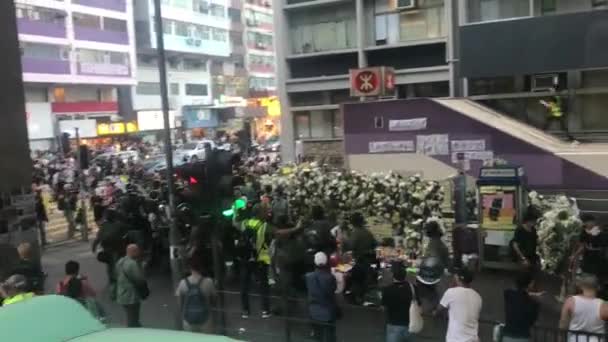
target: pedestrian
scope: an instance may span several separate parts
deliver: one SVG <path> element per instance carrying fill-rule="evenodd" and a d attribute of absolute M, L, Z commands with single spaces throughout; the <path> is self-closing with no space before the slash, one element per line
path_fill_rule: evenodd
<path fill-rule="evenodd" d="M 288 208 L 288 201 L 285 195 L 284 188 L 280 185 L 276 187 L 274 196 L 272 197 L 271 208 L 272 222 L 275 226 L 279 224 L 279 219 L 282 217 L 289 217 Z"/>
<path fill-rule="evenodd" d="M 126 250 L 126 256 L 120 259 L 116 265 L 116 303 L 122 305 L 126 314 L 126 319 L 127 327 L 141 327 L 140 318 L 140 314 L 141 302 L 146 299 L 149 294 L 147 288 L 147 284 L 142 267 L 139 260 L 141 252 L 139 247 L 135 244 L 129 244 Z"/>
<path fill-rule="evenodd" d="M 345 247 L 345 251 L 351 251 L 355 260 L 355 264 L 351 272 L 351 290 L 356 304 L 365 304 L 364 299 L 367 292 L 369 283 L 376 277 L 370 266 L 376 262 L 376 254 L 375 250 L 377 246 L 377 241 L 366 225 L 365 219 L 361 213 L 355 212 L 351 217 L 351 222 L 353 229 Z"/>
<path fill-rule="evenodd" d="M 502 333 L 503 338 L 501 342 L 529 342 L 531 337 L 531 329 L 538 318 L 540 309 L 540 304 L 537 298 L 543 293 L 535 293 L 535 283 L 533 273 L 526 272 L 519 275 L 516 280 L 516 289 L 508 289 L 504 291 L 505 313 L 505 324 Z"/>
<path fill-rule="evenodd" d="M 116 280 L 115 263 L 124 255 L 125 247 L 125 237 L 128 231 L 127 227 L 118 221 L 118 213 L 113 209 L 107 209 L 104 214 L 105 218 L 92 245 L 92 252 L 96 254 L 99 244 L 104 249 L 97 254 L 98 261 L 105 263 L 106 267 L 109 284 L 114 284 Z"/>
<path fill-rule="evenodd" d="M 536 217 L 529 213 L 523 216 L 522 224 L 516 228 L 511 244 L 512 252 L 515 260 L 530 271 L 536 270 L 539 265 L 539 258 L 536 252 L 538 241 L 538 236 L 535 225 L 536 223 Z"/>
<path fill-rule="evenodd" d="M 2 306 L 13 304 L 27 300 L 32 298 L 35 296 L 34 292 L 28 290 L 29 287 L 27 278 L 20 274 L 16 274 L 9 277 L 4 283 L 0 284 L 0 296 L 4 298 L 2 302 Z"/>
<path fill-rule="evenodd" d="M 598 336 L 606 334 L 605 323 L 602 319 L 601 310 L 602 312 L 603 301 L 597 297 L 599 286 L 598 278 L 594 275 L 588 274 L 581 274 L 577 280 L 577 286 L 580 290 L 582 294 L 573 296 L 567 299 L 562 308 L 559 326 L 560 330 L 565 331 L 569 331 L 568 336 L 568 342 L 597 342 L 604 340 Z M 595 333 L 594 337 L 588 336 Z"/>
<path fill-rule="evenodd" d="M 269 286 L 269 270 L 271 261 L 270 256 L 270 244 L 272 233 L 270 228 L 266 221 L 267 217 L 260 206 L 256 206 L 252 208 L 248 207 L 241 211 L 240 216 L 245 218 L 242 222 L 240 227 L 241 235 L 238 243 L 240 252 L 241 272 L 240 279 L 242 314 L 242 318 L 248 318 L 250 314 L 249 294 L 254 275 L 259 282 L 262 301 L 262 318 L 269 318 L 271 315 L 270 309 Z"/>
<path fill-rule="evenodd" d="M 217 302 L 217 292 L 213 281 L 211 278 L 203 276 L 201 264 L 197 261 L 191 261 L 190 266 L 190 275 L 181 280 L 176 290 L 176 295 L 179 300 L 184 330 L 192 332 L 201 332 L 209 334 L 214 334 L 214 309 Z"/>
<path fill-rule="evenodd" d="M 606 259 L 604 255 L 604 250 L 606 246 L 606 236 L 598 224 L 595 217 L 590 214 L 582 214 L 581 219 L 584 228 L 579 239 L 579 243 L 570 259 L 570 270 L 575 272 L 577 263 L 582 255 L 581 269 L 583 273 L 595 275 L 599 279 L 600 283 L 603 282 L 606 274 Z"/>
<path fill-rule="evenodd" d="M 557 122 L 563 132 L 567 135 L 569 139 L 573 140 L 573 138 L 569 132 L 567 114 L 564 109 L 564 104 L 562 98 L 558 93 L 558 88 L 559 87 L 555 86 L 551 89 L 554 94 L 551 100 L 547 101 L 543 100 L 539 101 L 547 110 L 546 120 L 544 125 L 543 130 L 547 131 L 551 126 L 553 122 Z"/>
<path fill-rule="evenodd" d="M 479 318 L 482 305 L 482 299 L 478 293 L 470 287 L 473 280 L 473 274 L 465 269 L 457 271 L 453 279 L 455 286 L 447 290 L 440 301 L 436 314 L 444 311 L 448 311 L 449 320 L 446 338 L 446 342 L 479 342 L 478 332 Z"/>
<path fill-rule="evenodd" d="M 445 244 L 442 239 L 443 233 L 441 227 L 437 221 L 431 221 L 426 224 L 425 228 L 426 234 L 429 239 L 427 246 L 424 252 L 424 258 L 435 257 L 441 261 L 441 265 L 443 269 L 450 269 L 450 264 L 449 249 Z"/>
<path fill-rule="evenodd" d="M 47 245 L 46 228 L 48 221 L 48 217 L 46 208 L 42 194 L 42 190 L 37 188 L 35 196 L 35 208 L 37 225 L 39 232 L 40 242 L 43 247 Z"/>
<path fill-rule="evenodd" d="M 64 216 L 68 224 L 68 239 L 73 238 L 76 230 L 76 222 L 75 217 L 77 206 L 77 198 L 76 194 L 73 190 L 71 182 L 64 185 L 63 191 L 59 193 L 58 200 L 58 208 L 63 211 Z"/>
<path fill-rule="evenodd" d="M 323 252 L 317 252 L 314 257 L 314 262 L 316 267 L 315 271 L 306 274 L 305 278 L 308 296 L 308 305 L 310 317 L 312 321 L 314 334 L 317 341 L 324 342 L 336 342 L 336 322 L 338 318 L 338 307 L 336 301 L 335 293 L 337 288 L 337 282 L 330 269 L 328 263 L 328 256 Z"/>
<path fill-rule="evenodd" d="M 70 260 L 65 265 L 65 277 L 56 285 L 56 293 L 73 299 L 81 303 L 93 316 L 102 321 L 105 320 L 106 316 L 105 311 L 96 299 L 96 292 L 89 282 L 87 277 L 80 274 L 80 265 L 78 262 Z"/>
<path fill-rule="evenodd" d="M 57 294 L 66 296 L 77 300 L 81 300 L 86 297 L 96 297 L 96 292 L 89 283 L 87 277 L 80 275 L 80 265 L 77 261 L 70 260 L 65 265 L 65 277 L 57 284 L 56 291 Z"/>
<path fill-rule="evenodd" d="M 391 267 L 393 278 L 393 283 L 382 290 L 382 302 L 386 315 L 386 342 L 407 342 L 414 341 L 409 331 L 410 317 L 410 306 L 413 301 L 420 303 L 415 286 L 407 281 L 406 276 L 406 270 L 402 262 L 394 262 Z"/>
<path fill-rule="evenodd" d="M 18 245 L 17 250 L 19 256 L 19 260 L 16 266 L 10 272 L 11 275 L 17 274 L 22 275 L 26 278 L 28 287 L 27 290 L 39 294 L 44 293 L 44 283 L 46 276 L 42 270 L 40 262 L 34 259 L 33 250 L 32 246 L 29 242 L 25 242 Z"/>

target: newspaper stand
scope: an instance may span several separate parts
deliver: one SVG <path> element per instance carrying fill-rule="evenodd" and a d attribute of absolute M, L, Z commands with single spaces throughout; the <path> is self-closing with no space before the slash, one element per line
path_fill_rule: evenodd
<path fill-rule="evenodd" d="M 477 195 L 479 210 L 479 250 L 480 264 L 481 268 L 505 269 L 515 270 L 520 267 L 513 261 L 510 246 L 516 228 L 521 222 L 524 212 L 527 207 L 527 180 L 522 167 L 505 165 L 506 166 L 482 167 L 477 182 Z"/>

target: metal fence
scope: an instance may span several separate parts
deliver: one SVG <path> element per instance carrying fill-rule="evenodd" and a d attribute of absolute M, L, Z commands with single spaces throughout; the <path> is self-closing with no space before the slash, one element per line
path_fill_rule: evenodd
<path fill-rule="evenodd" d="M 241 319 L 241 311 L 227 310 L 219 307 L 216 311 L 218 333 L 241 340 L 257 342 L 278 341 L 292 342 L 309 341 L 320 341 L 313 335 L 315 323 L 307 317 L 306 302 L 304 298 L 289 298 L 273 296 L 272 303 L 282 308 L 281 312 L 268 319 L 264 319 L 260 316 L 252 315 L 247 319 Z M 356 306 L 341 303 L 343 315 L 332 328 L 336 331 L 336 342 L 381 342 L 386 340 L 385 325 L 385 314 L 381 308 Z M 560 330 L 555 327 L 539 327 L 532 327 L 530 342 L 608 342 L 606 335 Z M 443 318 L 424 316 L 425 323 L 423 331 L 414 337 L 416 341 L 444 341 L 447 328 L 447 320 Z M 494 341 L 494 328 L 502 322 L 481 319 L 479 323 L 479 334 L 480 342 Z M 228 303 L 239 300 L 240 296 L 238 292 L 225 291 L 221 293 L 223 303 Z M 252 304 L 256 304 L 257 295 L 252 294 Z M 329 326 L 324 323 L 320 326 Z"/>

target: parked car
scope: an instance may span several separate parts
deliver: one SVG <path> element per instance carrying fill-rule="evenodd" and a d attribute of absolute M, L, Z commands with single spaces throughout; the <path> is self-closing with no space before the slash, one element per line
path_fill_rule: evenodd
<path fill-rule="evenodd" d="M 210 145 L 212 150 L 216 149 L 216 144 L 211 140 L 202 140 L 184 144 L 176 151 L 176 155 L 180 157 L 186 161 L 191 162 L 203 161 L 206 159 L 205 152 L 205 145 L 208 144 Z"/>

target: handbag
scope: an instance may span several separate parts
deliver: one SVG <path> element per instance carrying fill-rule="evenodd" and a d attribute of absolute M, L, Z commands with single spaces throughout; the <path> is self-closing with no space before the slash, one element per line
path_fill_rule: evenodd
<path fill-rule="evenodd" d="M 139 282 L 133 281 L 127 274 L 121 264 L 120 266 L 124 276 L 125 276 L 130 283 L 134 286 L 135 290 L 138 294 L 142 300 L 144 300 L 148 298 L 150 294 L 150 292 L 147 281 Z"/>
<path fill-rule="evenodd" d="M 422 310 L 416 299 L 416 294 L 414 286 L 410 283 L 410 287 L 412 294 L 412 299 L 409 310 L 409 332 L 414 334 L 419 333 L 423 330 L 424 326 L 424 321 L 422 315 Z"/>

